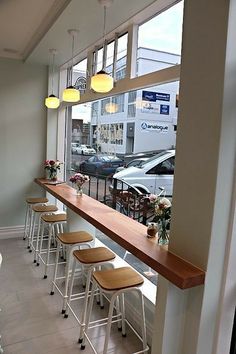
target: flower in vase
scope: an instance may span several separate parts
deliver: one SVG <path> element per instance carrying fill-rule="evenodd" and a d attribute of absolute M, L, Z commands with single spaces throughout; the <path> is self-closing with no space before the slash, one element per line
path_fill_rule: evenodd
<path fill-rule="evenodd" d="M 49 173 L 49 179 L 57 180 L 57 171 L 61 170 L 60 169 L 60 165 L 63 163 L 58 160 L 45 160 L 44 165 L 45 171 L 46 169 Z"/>
<path fill-rule="evenodd" d="M 82 186 L 84 183 L 89 181 L 89 177 L 86 175 L 84 175 L 80 173 L 76 173 L 75 175 L 71 176 L 69 180 L 78 187 L 82 187 Z"/>
<path fill-rule="evenodd" d="M 153 195 L 149 196 L 150 203 L 154 208 L 154 215 L 153 222 L 157 222 L 158 224 L 159 229 L 158 233 L 159 237 L 159 241 L 157 242 L 164 244 L 168 243 L 168 232 L 170 228 L 171 214 L 171 203 L 169 199 L 164 197 L 161 197 Z M 154 196 L 156 197 L 155 199 Z"/>

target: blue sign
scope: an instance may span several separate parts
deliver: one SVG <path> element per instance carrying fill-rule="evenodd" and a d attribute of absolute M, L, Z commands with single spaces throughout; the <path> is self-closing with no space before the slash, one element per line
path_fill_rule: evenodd
<path fill-rule="evenodd" d="M 142 91 L 142 100 L 147 101 L 156 102 L 156 92 L 146 91 Z"/>
<path fill-rule="evenodd" d="M 169 115 L 169 105 L 165 105 L 161 104 L 160 107 L 160 114 Z"/>
<path fill-rule="evenodd" d="M 158 92 L 146 91 L 142 91 L 142 100 L 147 101 L 155 102 L 159 100 L 162 101 L 170 101 L 170 94 L 162 93 Z"/>

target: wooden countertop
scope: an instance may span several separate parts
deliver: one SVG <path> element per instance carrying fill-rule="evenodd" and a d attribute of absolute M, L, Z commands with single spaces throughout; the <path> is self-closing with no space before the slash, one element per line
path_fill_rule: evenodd
<path fill-rule="evenodd" d="M 86 195 L 81 196 L 77 196 L 75 189 L 65 183 L 54 185 L 46 184 L 48 180 L 36 177 L 35 182 L 59 200 L 69 208 L 82 217 L 124 248 L 130 252 L 165 278 L 181 289 L 185 289 L 204 284 L 205 276 L 205 272 L 172 253 L 162 246 L 156 244 L 156 239 L 148 239 L 146 236 L 146 226 L 145 226 L 92 198 Z"/>

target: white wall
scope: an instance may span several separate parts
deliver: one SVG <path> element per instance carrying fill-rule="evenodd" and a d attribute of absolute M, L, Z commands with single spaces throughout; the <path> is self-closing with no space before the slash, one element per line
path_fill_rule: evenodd
<path fill-rule="evenodd" d="M 47 67 L 43 66 L 27 64 L 14 60 L 0 59 L 0 166 L 1 170 L 0 177 L 0 228 L 5 227 L 21 225 L 24 223 L 25 204 L 24 201 L 26 196 L 33 195 L 42 195 L 42 190 L 33 183 L 33 178 L 44 175 L 43 166 L 43 162 L 45 158 L 46 142 L 46 110 L 44 106 L 44 99 L 47 94 Z"/>

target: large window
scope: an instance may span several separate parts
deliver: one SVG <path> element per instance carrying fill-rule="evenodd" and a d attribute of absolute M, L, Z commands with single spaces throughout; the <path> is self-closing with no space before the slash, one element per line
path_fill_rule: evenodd
<path fill-rule="evenodd" d="M 173 69 L 168 71 L 169 67 L 180 63 L 181 47 L 183 2 L 180 2 L 139 26 L 138 37 L 137 62 L 127 64 L 127 58 L 131 60 L 134 56 L 127 50 L 128 38 L 128 33 L 136 33 L 136 26 L 128 28 L 126 33 L 115 37 L 106 44 L 105 70 L 116 78 L 115 91 L 103 96 L 87 91 L 79 104 L 68 107 L 67 132 L 67 172 L 72 173 L 79 171 L 87 173 L 109 169 L 109 176 L 116 171 L 116 168 L 124 168 L 116 162 L 112 165 L 114 158 L 123 160 L 127 163 L 137 156 L 143 156 L 144 160 L 164 150 L 175 148 L 179 94 L 179 81 L 174 81 L 180 67 L 176 67 L 172 78 Z M 88 75 L 87 66 L 87 58 L 74 66 L 73 74 L 73 82 L 82 94 L 85 87 L 83 80 Z M 110 191 L 108 187 L 111 183 L 103 181 L 104 185 L 97 193 L 95 189 L 97 185 L 96 175 L 92 174 L 91 181 L 91 196 L 105 202 L 109 196 Z M 98 50 L 90 51 L 92 58 L 88 58 L 93 64 L 93 73 L 103 69 L 103 48 L 99 47 Z M 133 68 L 137 69 L 136 76 L 141 76 L 147 73 L 157 71 L 165 68 L 166 84 L 155 83 L 159 75 L 150 75 L 145 78 L 137 77 L 130 79 L 128 69 L 133 73 Z M 89 156 L 79 148 L 81 144 L 89 145 L 95 150 Z M 161 167 L 172 175 L 174 170 L 173 160 L 170 165 Z M 95 165 L 100 158 L 111 159 L 101 166 Z M 128 47 L 134 49 L 134 43 Z M 155 174 L 156 171 L 149 171 Z M 121 257 L 126 257 L 127 253 Z"/>

